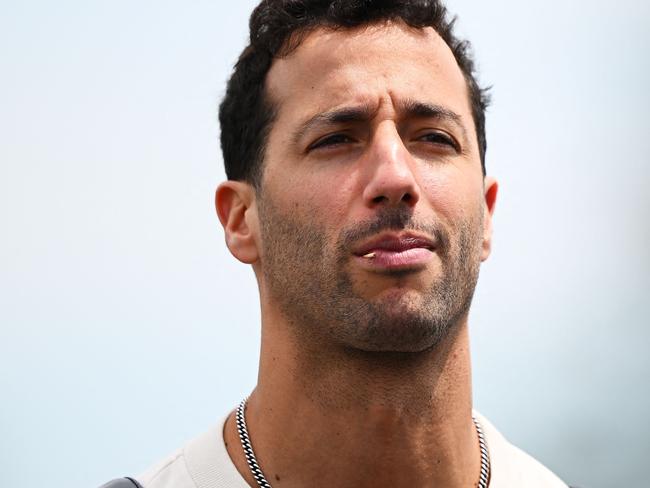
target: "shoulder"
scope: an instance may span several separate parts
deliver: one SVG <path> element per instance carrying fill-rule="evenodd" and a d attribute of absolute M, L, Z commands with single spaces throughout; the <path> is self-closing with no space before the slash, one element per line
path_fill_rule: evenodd
<path fill-rule="evenodd" d="M 223 428 L 223 421 L 211 429 L 187 443 L 184 447 L 154 465 L 136 478 L 143 488 L 249 488 L 231 461 L 224 444 L 222 432 Z"/>
<path fill-rule="evenodd" d="M 145 488 L 196 488 L 188 469 L 184 453 L 184 449 L 179 449 L 172 454 L 152 466 L 146 471 L 136 478 L 139 483 Z"/>
<path fill-rule="evenodd" d="M 497 429 L 486 419 L 475 411 L 475 415 L 481 424 L 485 434 L 490 454 L 491 470 L 490 488 L 512 488 L 524 486 L 528 488 L 567 488 L 566 484 L 551 471 L 538 461 L 524 451 L 509 443 Z"/>

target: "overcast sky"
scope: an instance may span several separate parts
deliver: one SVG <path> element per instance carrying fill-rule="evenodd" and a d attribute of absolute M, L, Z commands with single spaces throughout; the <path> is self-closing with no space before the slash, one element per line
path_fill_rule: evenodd
<path fill-rule="evenodd" d="M 0 1 L 0 408 L 0 487 L 25 488 L 37 486 L 94 487 L 113 477 L 137 473 L 221 419 L 255 385 L 259 342 L 258 298 L 252 271 L 229 256 L 212 205 L 214 188 L 223 177 L 216 110 L 233 63 L 244 44 L 251 1 L 102 2 L 25 0 L 18 2 Z M 459 31 L 473 40 L 483 83 L 493 86 L 493 103 L 488 115 L 488 171 L 500 180 L 493 255 L 483 268 L 471 318 L 475 406 L 516 444 L 533 454 L 568 481 L 583 487 L 641 486 L 645 482 L 650 445 L 648 378 L 650 374 L 648 299 L 650 287 L 650 123 L 650 3 L 639 0 L 547 2 L 453 0 L 448 6 L 460 16 Z"/>

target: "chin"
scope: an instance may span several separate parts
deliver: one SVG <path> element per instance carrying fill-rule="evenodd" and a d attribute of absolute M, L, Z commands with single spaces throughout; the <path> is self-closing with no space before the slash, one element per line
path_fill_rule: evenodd
<path fill-rule="evenodd" d="M 400 292 L 391 290 L 387 295 L 383 295 L 380 299 L 373 300 L 355 322 L 354 330 L 349 330 L 348 345 L 362 351 L 373 352 L 415 353 L 432 350 L 447 336 L 454 327 L 436 307 L 424 306 L 418 294 Z"/>

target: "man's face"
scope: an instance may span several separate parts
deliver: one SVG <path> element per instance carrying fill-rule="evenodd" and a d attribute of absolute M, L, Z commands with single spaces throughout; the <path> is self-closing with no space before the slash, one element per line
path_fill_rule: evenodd
<path fill-rule="evenodd" d="M 275 61 L 267 77 L 268 94 L 279 111 L 268 138 L 261 188 L 257 196 L 261 249 L 259 266 L 262 293 L 279 308 L 301 340 L 322 341 L 368 351 L 420 351 L 434 346 L 466 316 L 478 275 L 479 263 L 489 254 L 490 214 L 485 204 L 484 183 L 466 82 L 449 48 L 433 29 L 414 30 L 397 23 L 360 29 L 311 32 L 290 56 Z"/>

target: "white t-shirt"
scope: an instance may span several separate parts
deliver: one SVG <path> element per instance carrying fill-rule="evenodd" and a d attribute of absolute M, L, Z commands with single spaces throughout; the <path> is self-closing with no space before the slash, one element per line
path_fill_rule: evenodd
<path fill-rule="evenodd" d="M 202 435 L 194 439 L 166 459 L 159 463 L 137 478 L 144 488 L 250 488 L 229 458 L 223 439 L 223 428 L 227 415 L 223 421 Z M 526 453 L 509 443 L 485 418 L 474 412 L 484 431 L 490 455 L 491 467 L 491 476 L 489 488 L 567 488 L 566 484 L 545 467 Z"/>

